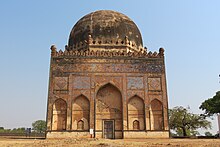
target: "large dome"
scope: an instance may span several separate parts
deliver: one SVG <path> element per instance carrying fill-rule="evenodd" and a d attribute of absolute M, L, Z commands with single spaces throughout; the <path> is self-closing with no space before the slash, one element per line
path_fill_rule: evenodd
<path fill-rule="evenodd" d="M 138 47 L 143 46 L 141 34 L 138 28 L 134 22 L 129 18 L 125 15 L 118 12 L 113 11 L 109 10 L 99 10 L 101 11 L 96 11 L 86 15 L 83 17 L 75 24 L 70 33 L 68 46 L 72 48 L 77 45 L 85 42 L 88 40 L 89 36 L 94 40 L 103 41 L 107 41 L 112 42 L 112 39 L 123 40 L 126 38 L 131 42 L 132 42 Z"/>

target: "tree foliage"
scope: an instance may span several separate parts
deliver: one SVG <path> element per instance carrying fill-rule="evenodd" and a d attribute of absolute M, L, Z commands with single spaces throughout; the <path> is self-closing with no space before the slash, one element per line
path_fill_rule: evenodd
<path fill-rule="evenodd" d="M 38 120 L 32 123 L 32 128 L 35 132 L 40 133 L 44 133 L 46 130 L 46 122 L 43 120 Z"/>
<path fill-rule="evenodd" d="M 174 108 L 169 110 L 169 121 L 170 129 L 174 130 L 179 136 L 184 136 L 197 135 L 198 133 L 195 129 L 202 128 L 206 129 L 211 128 L 211 122 L 207 121 L 204 117 L 197 114 L 190 113 L 186 108 L 179 106 L 181 107 L 174 107 Z"/>
<path fill-rule="evenodd" d="M 5 129 L 4 127 L 0 127 L 0 133 L 24 133 L 25 131 L 25 127 L 17 128 L 13 128 L 12 130 L 10 129 Z"/>
<path fill-rule="evenodd" d="M 199 108 L 203 110 L 205 110 L 205 116 L 211 116 L 215 114 L 220 114 L 220 91 L 216 92 L 216 95 L 211 98 L 210 98 L 206 100 L 201 104 Z"/>
<path fill-rule="evenodd" d="M 213 134 L 211 132 L 207 131 L 206 133 L 205 131 L 205 136 L 213 136 Z"/>

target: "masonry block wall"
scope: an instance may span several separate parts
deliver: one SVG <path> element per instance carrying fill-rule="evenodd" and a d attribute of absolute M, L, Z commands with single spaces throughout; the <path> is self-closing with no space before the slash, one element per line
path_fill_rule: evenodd
<path fill-rule="evenodd" d="M 120 138 L 124 137 L 123 132 L 128 132 L 132 131 L 136 132 L 141 131 L 168 131 L 167 109 L 167 101 L 166 84 L 164 59 L 161 55 L 163 51 L 161 48 L 161 52 L 155 56 L 146 55 L 144 56 L 136 56 L 132 53 L 132 57 L 127 54 L 122 55 L 122 53 L 113 57 L 94 55 L 90 54 L 79 55 L 79 53 L 64 55 L 64 53 L 57 53 L 51 57 L 51 62 L 48 107 L 47 126 L 48 132 L 67 131 L 88 132 L 90 128 L 94 129 L 97 133 L 103 133 L 103 119 L 109 120 L 108 119 L 114 120 L 116 137 Z"/>

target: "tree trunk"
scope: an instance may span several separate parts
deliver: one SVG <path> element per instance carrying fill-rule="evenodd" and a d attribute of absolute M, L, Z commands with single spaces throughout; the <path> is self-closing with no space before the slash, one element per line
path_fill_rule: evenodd
<path fill-rule="evenodd" d="M 187 136 L 185 127 L 182 127 L 183 133 L 184 138 L 186 136 Z"/>

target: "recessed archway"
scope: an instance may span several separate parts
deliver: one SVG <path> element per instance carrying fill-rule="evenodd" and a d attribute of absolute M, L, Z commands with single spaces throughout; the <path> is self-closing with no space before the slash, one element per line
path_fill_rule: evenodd
<path fill-rule="evenodd" d="M 150 114 L 151 126 L 151 130 L 163 130 L 163 106 L 161 102 L 162 101 L 157 100 L 159 99 L 153 99 L 155 100 L 151 101 L 150 108 Z"/>
<path fill-rule="evenodd" d="M 77 97 L 72 103 L 72 130 L 89 130 L 89 124 L 90 118 L 89 120 L 90 116 L 89 118 L 90 112 L 90 106 L 89 101 L 85 96 L 81 95 Z M 81 126 L 80 128 L 78 127 Z"/>
<path fill-rule="evenodd" d="M 140 130 L 140 122 L 138 120 L 134 120 L 133 123 L 133 130 Z"/>
<path fill-rule="evenodd" d="M 134 97 L 133 95 L 133 97 L 129 99 L 128 104 L 128 121 L 129 125 L 128 123 L 129 130 L 137 130 L 137 127 L 134 128 L 134 122 L 138 122 L 139 125 L 138 130 L 144 130 L 145 126 L 144 115 L 144 109 L 145 111 L 144 103 L 143 99 L 135 95 Z"/>
<path fill-rule="evenodd" d="M 104 138 L 105 136 L 104 128 L 105 122 L 103 121 L 108 121 L 108 123 L 111 119 L 114 124 L 113 125 L 113 138 L 122 138 L 122 128 L 123 130 L 122 121 L 122 111 L 123 113 L 122 104 L 122 96 L 120 91 L 114 85 L 110 84 L 107 84 L 103 86 L 98 90 L 95 101 L 96 101 L 95 111 L 96 113 L 96 118 L 95 122 L 96 126 L 96 131 L 104 133 L 102 135 Z"/>
<path fill-rule="evenodd" d="M 58 99 L 54 102 L 53 107 L 53 111 L 52 122 L 53 120 L 52 126 L 52 130 L 58 130 L 56 131 L 66 130 L 66 126 L 67 110 L 67 104 L 64 100 L 60 98 L 61 99 Z"/>

